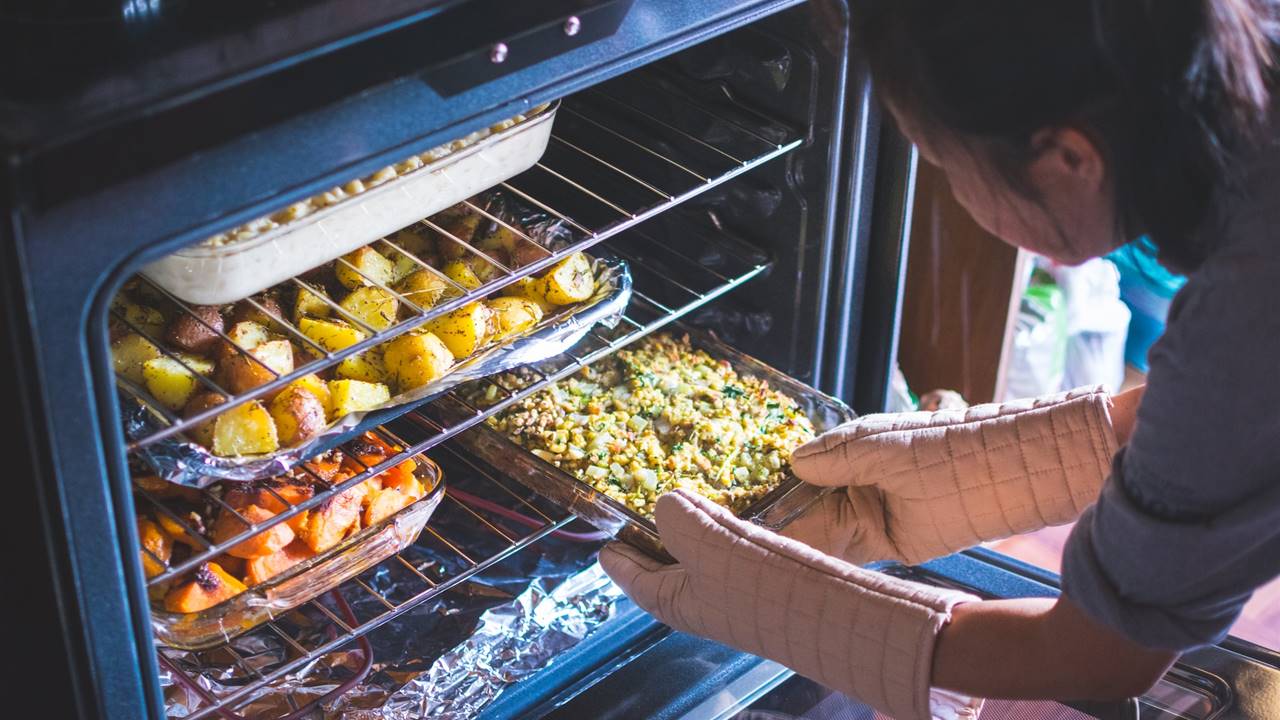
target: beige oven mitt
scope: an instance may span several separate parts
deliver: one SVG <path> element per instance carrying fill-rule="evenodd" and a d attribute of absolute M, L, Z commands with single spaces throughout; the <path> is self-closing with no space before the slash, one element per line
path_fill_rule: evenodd
<path fill-rule="evenodd" d="M 700 496 L 678 491 L 660 497 L 654 514 L 665 548 L 679 563 L 668 566 L 626 545 L 611 543 L 600 552 L 600 563 L 611 578 L 641 607 L 675 629 L 703 636 L 778 662 L 823 685 L 851 695 L 898 720 L 975 719 L 982 701 L 943 691 L 929 691 L 935 638 L 956 604 L 978 599 L 966 593 L 913 583 L 859 568 L 733 516 L 729 511 Z"/>
<path fill-rule="evenodd" d="M 1118 447 L 1110 417 L 1110 396 L 1098 387 L 1078 389 L 1045 398 L 974 406 L 964 410 L 867 415 L 843 425 L 796 449 L 790 462 L 796 475 L 808 483 L 845 488 L 831 495 L 784 529 L 783 534 L 856 564 L 884 560 L 917 563 L 992 540 L 1071 521 L 1096 500 Z"/>

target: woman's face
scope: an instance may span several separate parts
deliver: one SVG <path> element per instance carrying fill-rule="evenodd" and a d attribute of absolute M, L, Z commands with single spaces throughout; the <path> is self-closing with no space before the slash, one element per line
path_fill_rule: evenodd
<path fill-rule="evenodd" d="M 1026 173 L 1033 194 L 1022 193 L 1010 187 L 976 147 L 935 132 L 923 132 L 920 126 L 889 105 L 903 133 L 917 145 L 924 159 L 943 170 L 956 199 L 986 231 L 1008 243 L 1040 254 L 1062 264 L 1074 265 L 1105 254 L 1122 244 L 1104 158 L 1084 133 L 1070 128 L 1040 130 L 1033 139 L 1033 155 Z"/>

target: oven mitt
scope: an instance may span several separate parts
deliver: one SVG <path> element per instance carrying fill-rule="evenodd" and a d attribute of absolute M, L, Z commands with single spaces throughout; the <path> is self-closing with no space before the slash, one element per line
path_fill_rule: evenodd
<path fill-rule="evenodd" d="M 845 424 L 796 449 L 790 460 L 794 473 L 803 480 L 816 485 L 842 487 L 784 529 L 783 534 L 858 565 L 885 559 L 914 564 L 988 541 L 1072 521 L 1097 498 L 1118 447 L 1110 417 L 1110 396 L 1099 387 L 1078 389 L 1044 398 L 975 406 L 964 410 L 868 415 Z"/>
<path fill-rule="evenodd" d="M 677 630 L 703 636 L 776 661 L 825 686 L 847 693 L 898 720 L 976 718 L 982 701 L 945 691 L 931 691 L 929 686 L 935 640 L 956 604 L 978 599 L 966 593 L 914 583 L 856 567 L 733 516 L 729 511 L 697 495 L 676 491 L 658 498 L 655 516 L 665 548 L 679 564 L 666 565 L 629 546 L 614 542 L 600 551 L 600 563 L 608 574 L 640 607 Z"/>

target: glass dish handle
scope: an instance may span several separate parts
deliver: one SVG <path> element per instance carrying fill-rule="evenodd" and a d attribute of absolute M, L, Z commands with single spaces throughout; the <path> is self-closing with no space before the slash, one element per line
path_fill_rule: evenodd
<path fill-rule="evenodd" d="M 781 529 L 804 513 L 836 488 L 812 485 L 801 481 L 789 489 L 774 502 L 750 519 L 753 523 L 775 531 Z"/>

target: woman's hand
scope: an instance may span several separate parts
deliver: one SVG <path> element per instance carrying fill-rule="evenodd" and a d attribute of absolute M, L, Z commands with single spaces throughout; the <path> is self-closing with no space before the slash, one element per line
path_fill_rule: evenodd
<path fill-rule="evenodd" d="M 948 621 L 955 605 L 978 599 L 961 592 L 916 584 L 858 568 L 737 518 L 705 498 L 676 491 L 658 499 L 655 516 L 666 548 L 680 563 L 667 566 L 627 546 L 613 543 L 600 552 L 600 562 L 608 574 L 637 604 L 668 625 L 775 660 L 827 686 L 853 695 L 898 720 L 975 718 L 981 701 L 948 693 L 930 693 L 930 671 L 937 633 Z"/>
<path fill-rule="evenodd" d="M 992 540 L 1074 520 L 1097 497 L 1119 443 L 1112 421 L 1110 396 L 1098 388 L 1082 388 L 1046 398 L 975 406 L 965 410 L 869 415 L 846 424 L 798 448 L 791 460 L 795 475 L 812 484 L 841 488 L 785 529 L 783 534 L 858 565 L 877 560 L 894 560 L 913 564 Z M 1135 402 L 1125 401 L 1126 437 Z"/>

